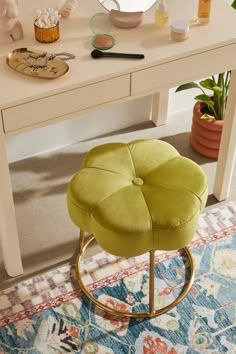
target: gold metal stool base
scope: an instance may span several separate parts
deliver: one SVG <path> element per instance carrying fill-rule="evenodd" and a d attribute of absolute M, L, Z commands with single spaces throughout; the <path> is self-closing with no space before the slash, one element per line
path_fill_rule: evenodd
<path fill-rule="evenodd" d="M 149 253 L 149 311 L 147 312 L 125 312 L 116 310 L 104 304 L 99 301 L 89 292 L 85 286 L 82 281 L 80 270 L 80 265 L 81 259 L 83 255 L 90 243 L 96 238 L 91 234 L 88 239 L 84 243 L 84 231 L 80 229 L 79 252 L 78 256 L 76 260 L 76 269 L 77 279 L 80 287 L 84 294 L 94 303 L 100 308 L 109 313 L 116 316 L 123 317 L 134 317 L 138 318 L 151 317 L 155 317 L 160 315 L 168 311 L 174 307 L 183 300 L 190 290 L 193 283 L 194 278 L 195 268 L 193 258 L 190 250 L 186 247 L 183 248 L 188 258 L 190 265 L 190 277 L 188 281 L 185 285 L 182 292 L 179 295 L 173 302 L 166 306 L 160 309 L 155 310 L 154 305 L 154 283 L 155 275 L 154 277 L 155 261 L 155 251 L 151 250 Z"/>

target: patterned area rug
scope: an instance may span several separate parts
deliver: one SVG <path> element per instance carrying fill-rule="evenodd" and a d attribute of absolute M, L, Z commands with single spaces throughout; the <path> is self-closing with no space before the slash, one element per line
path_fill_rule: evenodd
<path fill-rule="evenodd" d="M 197 233 L 190 246 L 194 256 L 196 267 L 195 281 L 188 296 L 175 308 L 162 316 L 151 319 L 127 319 L 114 317 L 98 309 L 82 295 L 75 280 L 73 267 L 65 266 L 23 282 L 0 293 L 0 354 L 39 354 L 77 353 L 90 354 L 159 354 L 236 353 L 236 202 L 206 211 L 200 218 Z M 147 310 L 148 296 L 148 260 L 143 256 L 130 259 L 121 259 L 102 252 L 93 257 L 85 260 L 83 264 L 84 280 L 96 297 L 117 309 L 130 310 Z M 155 281 L 156 307 L 161 307 L 171 302 L 181 290 L 188 273 L 188 266 L 184 252 L 156 252 L 156 277 Z"/>

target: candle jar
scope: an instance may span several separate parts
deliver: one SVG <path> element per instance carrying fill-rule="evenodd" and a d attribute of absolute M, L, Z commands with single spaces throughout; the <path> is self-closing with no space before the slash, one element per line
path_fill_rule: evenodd
<path fill-rule="evenodd" d="M 59 27 L 59 21 L 56 26 L 49 28 L 44 28 L 38 27 L 34 22 L 35 39 L 40 42 L 45 43 L 50 43 L 54 42 L 58 40 L 60 36 Z"/>

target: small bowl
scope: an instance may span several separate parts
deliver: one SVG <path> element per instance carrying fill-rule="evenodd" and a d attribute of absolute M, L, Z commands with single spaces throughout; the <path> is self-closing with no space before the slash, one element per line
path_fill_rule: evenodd
<path fill-rule="evenodd" d="M 34 22 L 35 38 L 36 40 L 43 43 L 50 43 L 54 42 L 58 40 L 60 36 L 59 27 L 59 21 L 56 26 L 49 28 L 42 28 L 38 27 Z"/>

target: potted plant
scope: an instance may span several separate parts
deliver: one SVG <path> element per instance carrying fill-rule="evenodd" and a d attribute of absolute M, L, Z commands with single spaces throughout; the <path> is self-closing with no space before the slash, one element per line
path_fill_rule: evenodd
<path fill-rule="evenodd" d="M 198 83 L 192 82 L 181 85 L 177 88 L 175 92 L 183 91 L 187 89 L 198 88 L 203 92 L 193 98 L 197 101 L 194 106 L 193 110 L 192 127 L 190 137 L 190 142 L 194 150 L 207 157 L 216 158 L 218 157 L 219 149 L 224 117 L 227 101 L 231 72 L 228 71 L 215 76 L 203 80 Z M 234 0 L 231 6 L 236 9 L 236 0 Z M 210 90 L 211 94 L 206 93 L 205 89 Z"/>
<path fill-rule="evenodd" d="M 183 91 L 187 89 L 198 88 L 203 92 L 193 98 L 197 101 L 194 106 L 193 110 L 192 127 L 190 137 L 190 142 L 194 150 L 205 156 L 213 158 L 217 158 L 218 156 L 224 116 L 227 102 L 228 90 L 230 79 L 230 71 L 218 74 L 218 77 L 214 76 L 203 80 L 198 83 L 192 82 L 179 86 L 175 92 Z M 205 90 L 206 89 L 210 90 L 212 94 L 208 94 Z"/>

